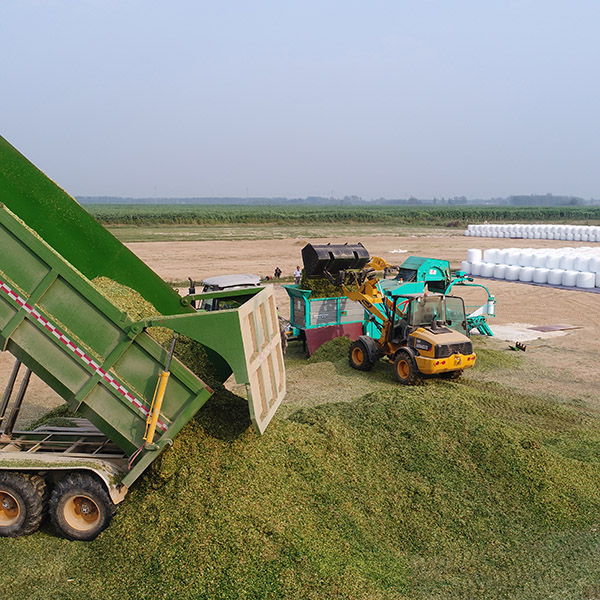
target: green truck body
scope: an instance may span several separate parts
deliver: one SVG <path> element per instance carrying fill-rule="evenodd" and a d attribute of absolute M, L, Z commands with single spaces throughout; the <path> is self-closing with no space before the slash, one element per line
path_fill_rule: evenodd
<path fill-rule="evenodd" d="M 211 396 L 214 390 L 174 357 L 154 439 L 144 442 L 144 435 L 159 374 L 165 369 L 168 352 L 146 332 L 146 327 L 163 326 L 201 343 L 222 383 L 234 372 L 237 383 L 246 383 L 250 414 L 257 431 L 263 432 L 285 395 L 285 373 L 274 296 L 271 286 L 253 289 L 251 296 L 239 309 L 214 312 L 198 311 L 98 223 L 67 194 L 0 137 L 0 340 L 2 347 L 57 392 L 76 413 L 93 425 L 42 432 L 14 432 L 8 411 L 8 401 L 14 380 L 5 394 L 0 413 L 0 471 L 55 473 L 74 469 L 92 472 L 104 482 L 114 504 L 123 498 L 127 490 Z M 93 286 L 93 278 L 107 277 L 134 290 L 154 306 L 159 316 L 134 323 Z"/>

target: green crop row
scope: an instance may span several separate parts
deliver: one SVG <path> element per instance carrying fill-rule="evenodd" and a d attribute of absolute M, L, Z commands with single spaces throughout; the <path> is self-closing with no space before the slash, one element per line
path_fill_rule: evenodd
<path fill-rule="evenodd" d="M 434 207 L 375 206 L 369 207 L 341 206 L 314 206 L 309 207 L 289 206 L 194 205 L 109 205 L 89 204 L 83 206 L 104 225 L 157 225 L 208 224 L 263 223 L 286 224 L 321 223 L 394 223 L 406 225 L 420 225 L 462 227 L 470 223 L 495 222 L 543 222 L 595 224 L 600 222 L 600 206 L 578 207 L 513 207 L 493 206 L 453 207 Z"/>

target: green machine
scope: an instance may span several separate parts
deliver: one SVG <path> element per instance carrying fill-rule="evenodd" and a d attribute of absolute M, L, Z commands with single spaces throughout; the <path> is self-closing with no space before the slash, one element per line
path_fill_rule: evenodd
<path fill-rule="evenodd" d="M 432 292 L 448 295 L 455 286 L 476 288 L 480 288 L 486 293 L 487 299 L 482 305 L 465 306 L 468 310 L 467 319 L 467 331 L 477 329 L 481 335 L 494 336 L 487 322 L 487 318 L 495 316 L 495 298 L 484 285 L 476 283 L 462 271 L 458 271 L 453 275 L 451 271 L 449 262 L 445 260 L 424 257 L 410 256 L 397 269 L 397 275 L 393 278 L 380 280 L 378 285 L 383 293 L 391 297 L 392 295 L 423 293 L 426 289 Z M 367 334 L 375 336 L 379 335 L 379 330 L 374 323 L 367 323 L 365 327 Z"/>
<path fill-rule="evenodd" d="M 414 284 L 414 286 L 408 285 L 403 289 L 403 293 L 421 293 L 423 290 L 423 284 L 427 283 L 430 290 L 434 292 L 443 293 L 450 282 L 452 278 L 449 262 L 445 260 L 414 256 L 410 256 L 398 268 L 397 276 L 391 280 L 382 280 L 382 287 L 391 288 L 399 283 L 410 284 Z M 412 287 L 415 288 L 413 292 Z"/>
<path fill-rule="evenodd" d="M 69 539 L 90 540 L 108 526 L 115 509 L 135 481 L 213 394 L 213 390 L 172 355 L 178 334 L 201 344 L 222 383 L 233 373 L 237 382 L 246 384 L 250 416 L 258 432 L 263 433 L 285 395 L 285 373 L 274 294 L 270 286 L 247 290 L 239 308 L 212 312 L 194 310 L 191 302 L 228 293 L 216 292 L 183 298 L 88 214 L 76 202 L 0 136 L 0 340 L 3 348 L 17 359 L 0 404 L 0 536 L 19 536 L 36 531 L 47 508 L 58 532 Z M 32 372 L 60 395 L 77 416 L 67 427 L 42 427 L 33 431 L 18 431 L 15 426 Z M 155 308 L 158 316 L 134 322 L 98 291 L 92 280 L 104 276 L 137 292 Z M 146 328 L 159 326 L 173 331 L 173 343 L 165 349 L 146 332 Z"/>

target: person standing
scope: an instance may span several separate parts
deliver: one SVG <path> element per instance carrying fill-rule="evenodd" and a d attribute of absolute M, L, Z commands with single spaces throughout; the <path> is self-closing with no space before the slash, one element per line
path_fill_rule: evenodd
<path fill-rule="evenodd" d="M 302 274 L 299 266 L 296 266 L 296 269 L 294 273 L 294 280 L 296 285 L 298 285 L 300 284 L 301 276 Z"/>

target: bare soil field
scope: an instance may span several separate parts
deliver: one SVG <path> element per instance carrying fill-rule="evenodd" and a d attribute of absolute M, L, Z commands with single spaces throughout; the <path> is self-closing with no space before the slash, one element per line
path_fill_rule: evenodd
<path fill-rule="evenodd" d="M 573 291 L 513 282 L 475 279 L 488 287 L 497 300 L 496 318 L 489 321 L 497 336 L 476 342 L 491 348 L 506 350 L 510 341 L 523 340 L 528 346 L 525 354 L 527 367 L 517 373 L 505 372 L 502 383 L 551 397 L 558 402 L 574 403 L 594 412 L 600 408 L 600 349 L 596 342 L 600 337 L 600 294 L 586 291 Z M 453 268 L 459 268 L 469 248 L 542 247 L 563 247 L 565 242 L 546 240 L 522 240 L 473 238 L 465 237 L 450 229 L 413 230 L 403 235 L 381 234 L 373 225 L 364 227 L 362 235 L 355 227 L 352 232 L 353 237 L 296 237 L 243 240 L 186 241 L 129 243 L 130 249 L 167 281 L 181 283 L 189 277 L 199 281 L 208 276 L 231 273 L 254 273 L 262 276 L 271 275 L 277 266 L 281 269 L 284 277 L 290 277 L 296 265 L 301 265 L 301 249 L 307 243 L 351 243 L 362 242 L 372 255 L 380 256 L 393 264 L 401 264 L 409 255 L 426 256 L 449 260 Z M 23 422 L 31 421 L 62 401 L 40 381 L 33 378 L 22 417 Z M 325 377 L 312 368 L 322 381 L 318 395 L 324 398 L 340 396 L 335 391 L 335 378 Z M 306 383 L 306 372 L 301 376 L 290 371 L 289 391 L 290 401 L 306 395 L 295 389 Z M 455 294 L 464 296 L 466 305 L 483 304 L 485 294 L 456 288 Z M 276 284 L 278 306 L 281 316 L 289 316 L 289 300 L 283 286 Z M 0 377 L 3 383 L 8 380 L 13 360 L 7 352 L 0 355 Z M 530 328 L 557 324 L 574 327 L 563 331 L 544 333 Z M 486 374 L 475 368 L 467 376 L 486 379 Z M 365 393 L 364 382 L 357 381 L 356 395 Z M 587 244 L 571 242 L 572 246 Z M 336 229 L 340 233 L 351 233 Z"/>

